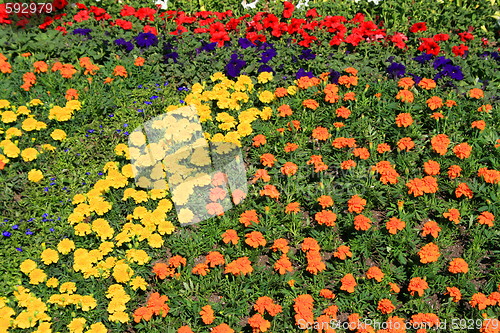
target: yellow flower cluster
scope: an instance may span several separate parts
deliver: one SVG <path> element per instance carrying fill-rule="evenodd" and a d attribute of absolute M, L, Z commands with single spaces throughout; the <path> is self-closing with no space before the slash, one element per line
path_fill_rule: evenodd
<path fill-rule="evenodd" d="M 114 284 L 109 287 L 107 291 L 106 296 L 110 301 L 108 305 L 107 310 L 109 314 L 108 319 L 113 322 L 118 322 L 125 323 L 130 320 L 129 314 L 125 312 L 126 308 L 126 304 L 131 298 L 126 292 L 122 285 L 118 284 Z"/>
<path fill-rule="evenodd" d="M 82 104 L 80 101 L 76 100 L 69 100 L 71 101 L 67 101 L 65 106 L 63 107 L 57 106 L 57 105 L 52 107 L 49 111 L 49 116 L 47 117 L 51 120 L 54 119 L 58 121 L 67 121 L 71 119 L 73 117 L 74 111 L 82 109 L 81 108 Z"/>
<path fill-rule="evenodd" d="M 39 329 L 50 326 L 49 322 L 52 318 L 47 315 L 47 306 L 41 299 L 34 296 L 30 291 L 30 290 L 21 286 L 18 286 L 16 291 L 14 291 L 14 296 L 17 301 L 19 307 L 27 309 L 21 311 L 13 320 L 11 324 L 7 323 L 7 328 L 11 325 L 12 328 L 19 328 L 23 329 L 32 328 L 39 324 Z M 11 314 L 13 312 L 6 310 L 7 314 Z M 1 315 L 0 318 L 4 318 Z"/>

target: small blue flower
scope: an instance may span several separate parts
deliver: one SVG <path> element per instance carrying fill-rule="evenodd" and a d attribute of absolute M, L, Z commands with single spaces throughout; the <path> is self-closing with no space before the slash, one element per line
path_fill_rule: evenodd
<path fill-rule="evenodd" d="M 142 109 L 139 109 L 136 111 L 141 113 L 145 111 Z"/>
<path fill-rule="evenodd" d="M 21 252 L 24 250 L 22 248 L 18 247 L 16 247 L 17 252 L 18 251 Z"/>
<path fill-rule="evenodd" d="M 114 114 L 109 114 L 111 115 L 107 115 L 110 117 L 114 117 Z"/>
<path fill-rule="evenodd" d="M 122 125 L 124 126 L 122 127 L 128 127 L 128 124 L 126 123 Z"/>
<path fill-rule="evenodd" d="M 151 105 L 152 103 L 153 102 L 147 101 L 145 101 L 144 104 Z"/>
<path fill-rule="evenodd" d="M 52 232 L 56 231 L 53 229 L 55 228 L 53 228 L 48 229 Z"/>
<path fill-rule="evenodd" d="M 151 96 L 150 99 L 153 100 L 159 98 L 159 96 Z"/>
<path fill-rule="evenodd" d="M 31 232 L 29 228 L 28 228 L 25 233 L 27 235 L 32 235 L 33 234 L 32 230 Z"/>
<path fill-rule="evenodd" d="M 5 231 L 2 233 L 4 237 L 10 237 L 11 235 L 11 233 L 7 231 Z"/>
<path fill-rule="evenodd" d="M 14 230 L 18 230 L 19 228 L 20 227 L 16 224 L 17 225 L 13 225 L 12 228 Z"/>
<path fill-rule="evenodd" d="M 80 34 L 80 35 L 87 36 L 91 31 L 92 33 L 92 29 L 85 29 L 81 28 L 79 29 L 74 29 L 72 33 L 73 35 Z"/>

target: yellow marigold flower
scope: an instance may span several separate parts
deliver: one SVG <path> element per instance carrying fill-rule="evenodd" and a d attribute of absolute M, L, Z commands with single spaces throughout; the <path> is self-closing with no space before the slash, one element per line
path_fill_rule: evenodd
<path fill-rule="evenodd" d="M 147 202 L 149 198 L 148 193 L 142 190 L 138 190 L 140 191 L 136 191 L 132 196 L 135 201 L 136 205 L 137 204 L 144 202 Z"/>
<path fill-rule="evenodd" d="M 56 288 L 59 284 L 59 282 L 57 278 L 53 277 L 51 278 L 49 278 L 46 282 L 46 286 L 50 288 Z"/>
<path fill-rule="evenodd" d="M 30 115 L 31 111 L 32 110 L 30 110 L 25 106 L 21 106 L 16 110 L 16 114 L 19 115 Z"/>
<path fill-rule="evenodd" d="M 272 80 L 273 79 L 273 75 L 272 72 L 261 72 L 257 78 L 258 82 L 261 83 L 266 83 Z"/>
<path fill-rule="evenodd" d="M 80 110 L 82 105 L 82 103 L 78 100 L 71 100 L 66 102 L 66 107 L 72 110 Z"/>
<path fill-rule="evenodd" d="M 23 274 L 28 274 L 32 271 L 37 268 L 37 266 L 36 262 L 30 259 L 26 259 L 21 263 L 20 268 L 21 272 L 25 273 Z"/>
<path fill-rule="evenodd" d="M 275 99 L 275 95 L 271 92 L 266 90 L 259 94 L 259 100 L 264 103 L 269 103 Z"/>
<path fill-rule="evenodd" d="M 154 233 L 156 234 L 152 234 L 147 238 L 149 246 L 153 247 L 154 248 L 159 248 L 163 245 L 164 241 L 161 235 Z"/>
<path fill-rule="evenodd" d="M 53 146 L 49 144 L 43 144 L 42 147 L 42 149 L 48 151 L 53 151 L 57 149 Z"/>
<path fill-rule="evenodd" d="M 13 137 L 18 137 L 22 136 L 22 131 L 17 128 L 13 127 L 11 127 L 5 131 L 5 137 L 6 139 L 10 139 Z"/>
<path fill-rule="evenodd" d="M 108 316 L 108 320 L 112 322 L 117 322 L 126 323 L 130 321 L 130 317 L 129 316 L 126 312 L 122 311 L 118 311 L 116 312 L 115 312 L 111 315 Z"/>
<path fill-rule="evenodd" d="M 57 248 L 60 253 L 65 255 L 70 253 L 71 251 L 75 249 L 75 243 L 71 240 L 67 238 L 65 238 L 58 243 Z"/>
<path fill-rule="evenodd" d="M 35 148 L 26 148 L 21 152 L 21 156 L 25 162 L 29 162 L 35 160 L 37 157 L 39 153 L 38 152 Z"/>
<path fill-rule="evenodd" d="M 2 108 L 6 108 L 10 106 L 10 102 L 7 100 L 2 99 L 1 101 L 0 99 L 0 109 Z"/>
<path fill-rule="evenodd" d="M 36 268 L 29 273 L 30 283 L 31 284 L 37 285 L 38 284 L 44 282 L 47 277 L 47 276 L 44 271 L 38 268 Z"/>
<path fill-rule="evenodd" d="M 144 278 L 137 276 L 136 276 L 129 281 L 130 285 L 131 286 L 133 290 L 141 289 L 142 290 L 146 290 L 148 285 Z"/>
<path fill-rule="evenodd" d="M 5 111 L 0 115 L 2 115 L 1 119 L 3 123 L 8 123 L 15 122 L 17 119 L 17 114 L 12 111 Z"/>
<path fill-rule="evenodd" d="M 7 157 L 14 158 L 18 157 L 21 151 L 20 150 L 17 146 L 16 144 L 9 140 L 4 140 L 0 142 L 0 147 L 2 147 L 4 153 Z"/>
<path fill-rule="evenodd" d="M 83 333 L 84 327 L 85 329 L 86 319 L 84 318 L 80 317 L 78 318 L 74 318 L 67 326 L 68 329 L 70 333 Z"/>
<path fill-rule="evenodd" d="M 96 301 L 93 297 L 89 295 L 84 295 L 86 296 L 82 296 L 79 302 L 79 305 L 83 311 L 88 311 L 95 308 L 97 306 L 97 302 Z M 107 331 L 107 330 L 103 332 L 106 333 Z"/>
<path fill-rule="evenodd" d="M 259 115 L 262 120 L 269 120 L 271 117 L 273 113 L 273 110 L 269 107 L 264 107 L 260 113 Z"/>
<path fill-rule="evenodd" d="M 129 281 L 132 276 L 135 272 L 125 263 L 117 263 L 113 269 L 113 276 L 118 283 L 123 283 Z"/>
<path fill-rule="evenodd" d="M 44 178 L 43 174 L 40 170 L 36 169 L 33 169 L 28 172 L 28 179 L 29 181 L 37 183 L 38 182 Z"/>
<path fill-rule="evenodd" d="M 51 134 L 52 139 L 56 140 L 61 141 L 65 139 L 66 139 L 66 132 L 60 129 L 55 129 Z"/>
<path fill-rule="evenodd" d="M 99 237 L 103 240 L 112 238 L 114 233 L 114 229 L 110 226 L 108 221 L 102 218 L 98 218 L 92 222 L 92 231 L 96 232 Z"/>
<path fill-rule="evenodd" d="M 213 82 L 227 78 L 222 72 L 219 72 L 215 73 L 210 77 Z"/>
<path fill-rule="evenodd" d="M 250 135 L 253 131 L 252 127 L 250 123 L 244 122 L 245 123 L 240 123 L 237 127 L 237 131 L 240 136 L 244 137 Z"/>
<path fill-rule="evenodd" d="M 175 232 L 175 226 L 169 221 L 160 221 L 160 222 L 157 227 L 158 233 L 161 235 L 167 234 L 171 234 L 174 230 Z"/>
<path fill-rule="evenodd" d="M 288 94 L 291 95 L 295 95 L 297 91 L 298 87 L 296 86 L 289 86 L 287 89 Z"/>
<path fill-rule="evenodd" d="M 62 284 L 61 284 L 59 288 L 59 292 L 64 293 L 72 294 L 73 293 L 77 290 L 76 284 L 73 282 L 66 282 Z"/>
<path fill-rule="evenodd" d="M 41 258 L 45 265 L 48 265 L 52 263 L 57 263 L 59 259 L 59 256 L 57 251 L 49 248 L 50 249 L 45 249 L 41 254 Z"/>
<path fill-rule="evenodd" d="M 32 99 L 28 104 L 28 106 L 32 106 L 43 105 L 43 102 L 39 99 Z"/>
<path fill-rule="evenodd" d="M 80 236 L 84 236 L 91 233 L 91 228 L 89 224 L 85 223 L 79 223 L 74 227 L 75 233 L 76 235 Z"/>
<path fill-rule="evenodd" d="M 81 194 L 77 194 L 73 197 L 72 204 L 76 205 L 77 204 L 83 203 L 87 200 L 86 199 L 85 195 Z"/>
<path fill-rule="evenodd" d="M 99 250 L 103 256 L 104 256 L 110 253 L 114 248 L 114 243 L 109 241 L 108 241 L 101 243 L 99 246 Z"/>

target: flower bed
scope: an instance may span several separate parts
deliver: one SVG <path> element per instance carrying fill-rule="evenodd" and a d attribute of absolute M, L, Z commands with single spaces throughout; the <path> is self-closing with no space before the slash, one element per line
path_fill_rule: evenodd
<path fill-rule="evenodd" d="M 1 195 L 2 256 L 9 259 L 2 268 L 6 283 L 0 289 L 0 331 L 73 332 L 142 331 L 175 332 L 284 332 L 307 330 L 329 332 L 427 332 L 438 327 L 445 331 L 499 332 L 500 280 L 498 264 L 500 175 L 500 119 L 498 111 L 498 51 L 494 25 L 451 30 L 413 19 L 401 30 L 380 17 L 391 17 L 392 11 L 375 12 L 390 1 L 349 16 L 323 14 L 328 4 L 300 11 L 289 1 L 274 10 L 236 16 L 232 11 L 191 13 L 118 4 L 106 8 L 56 1 L 54 14 L 28 17 L 0 14 L 7 39 L 0 40 L 5 49 L 0 56 L 0 121 L 0 178 L 6 189 Z M 243 173 L 243 183 L 230 178 L 229 166 Z M 151 142 L 155 129 L 164 133 Z M 347 11 L 366 3 L 352 3 Z"/>

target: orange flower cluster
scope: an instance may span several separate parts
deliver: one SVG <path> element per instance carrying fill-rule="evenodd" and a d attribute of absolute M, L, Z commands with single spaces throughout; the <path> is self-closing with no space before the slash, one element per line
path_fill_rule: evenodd
<path fill-rule="evenodd" d="M 320 250 L 321 249 L 317 241 L 313 238 L 308 237 L 304 239 L 301 246 L 302 251 L 306 253 L 307 263 L 306 270 L 310 273 L 315 275 L 320 272 L 326 269 L 326 266 L 321 257 Z"/>
<path fill-rule="evenodd" d="M 330 207 L 334 205 L 333 199 L 330 196 L 326 195 L 321 195 L 317 200 L 319 204 L 322 208 Z"/>
<path fill-rule="evenodd" d="M 286 152 L 292 152 L 298 149 L 299 147 L 300 146 L 294 143 L 290 143 L 290 142 L 285 145 L 284 150 Z"/>
<path fill-rule="evenodd" d="M 271 323 L 262 316 L 261 314 L 257 313 L 252 316 L 248 319 L 248 323 L 252 329 L 252 332 L 255 333 L 263 332 L 267 332 L 270 327 L 271 327 Z"/>
<path fill-rule="evenodd" d="M 439 175 L 440 173 L 440 164 L 437 162 L 432 160 L 428 160 L 428 161 L 424 163 L 424 170 L 426 174 L 430 176 Z"/>
<path fill-rule="evenodd" d="M 452 299 L 453 302 L 459 302 L 462 298 L 462 294 L 460 290 L 456 287 L 446 287 L 447 291 L 445 294 L 445 295 L 449 295 Z"/>
<path fill-rule="evenodd" d="M 417 292 L 420 297 L 424 295 L 425 290 L 429 288 L 427 282 L 423 279 L 419 277 L 415 277 L 410 280 L 408 287 L 408 291 L 409 291 L 411 296 L 415 296 L 413 295 Z"/>
<path fill-rule="evenodd" d="M 236 231 L 232 229 L 227 229 L 226 232 L 221 235 L 224 243 L 228 244 L 230 242 L 234 245 L 238 244 L 239 238 Z"/>
<path fill-rule="evenodd" d="M 345 245 L 340 245 L 334 253 L 333 251 L 333 256 L 341 260 L 345 260 L 347 257 L 351 257 L 352 259 L 352 252 L 350 251 L 350 247 Z"/>
<path fill-rule="evenodd" d="M 302 102 L 302 104 L 303 106 L 310 109 L 315 110 L 319 107 L 319 103 L 316 100 L 312 99 L 307 99 Z"/>
<path fill-rule="evenodd" d="M 410 137 L 406 137 L 401 139 L 397 142 L 398 149 L 402 151 L 404 150 L 409 151 L 415 147 L 415 143 L 413 141 Z"/>
<path fill-rule="evenodd" d="M 312 132 L 312 137 L 315 139 L 319 141 L 323 141 L 327 140 L 330 136 L 330 133 L 329 133 L 327 128 L 321 126 L 317 126 Z"/>
<path fill-rule="evenodd" d="M 151 294 L 147 302 L 147 306 L 140 307 L 134 311 L 133 317 L 135 322 L 138 323 L 143 319 L 147 321 L 151 319 L 153 315 L 161 315 L 163 318 L 167 315 L 170 309 L 166 302 L 169 300 L 167 296 L 161 295 L 157 292 Z"/>
<path fill-rule="evenodd" d="M 260 195 L 263 196 L 267 196 L 274 199 L 278 199 L 280 197 L 280 193 L 274 185 L 271 185 L 267 184 L 269 185 L 264 185 L 264 186 L 263 190 L 260 190 Z"/>
<path fill-rule="evenodd" d="M 447 212 L 443 213 L 443 216 L 448 219 L 448 220 L 453 222 L 457 225 L 460 221 L 460 212 L 458 209 L 452 208 L 453 209 L 449 209 Z"/>
<path fill-rule="evenodd" d="M 206 324 L 212 324 L 215 319 L 214 311 L 210 305 L 205 305 L 207 306 L 203 306 L 201 311 L 199 313 L 201 317 L 203 322 Z"/>
<path fill-rule="evenodd" d="M 252 223 L 253 221 L 256 225 L 257 224 L 259 223 L 259 219 L 256 210 L 246 210 L 246 211 L 240 214 L 240 216 L 239 221 L 246 227 L 250 226 Z"/>
<path fill-rule="evenodd" d="M 153 273 L 155 273 L 158 278 L 163 279 L 167 277 L 179 277 L 181 273 L 176 273 L 176 269 L 182 265 L 185 266 L 186 264 L 186 259 L 181 256 L 177 255 L 169 259 L 168 263 L 156 263 L 153 267 Z"/>
<path fill-rule="evenodd" d="M 473 195 L 473 193 L 472 191 L 466 183 L 460 183 L 457 187 L 455 191 L 455 194 L 457 198 L 459 198 L 463 196 L 467 197 L 468 199 L 472 199 Z"/>
<path fill-rule="evenodd" d="M 52 66 L 51 71 L 54 72 L 59 71 L 62 77 L 70 79 L 77 71 L 73 65 L 71 64 L 62 64 L 61 62 L 57 62 Z"/>
<path fill-rule="evenodd" d="M 273 317 L 282 312 L 282 307 L 274 302 L 270 297 L 266 296 L 263 296 L 258 298 L 253 307 L 255 311 L 257 311 L 259 314 L 264 315 L 266 311 L 269 315 Z"/>
<path fill-rule="evenodd" d="M 454 179 L 460 177 L 461 175 L 462 168 L 460 166 L 456 165 L 451 165 L 448 170 L 448 176 L 450 179 Z"/>
<path fill-rule="evenodd" d="M 358 157 L 363 160 L 365 160 L 369 158 L 370 156 L 370 154 L 367 148 L 361 147 L 363 148 L 355 148 L 353 151 L 354 156 Z"/>
<path fill-rule="evenodd" d="M 445 155 L 447 151 L 449 145 L 451 141 L 450 141 L 449 137 L 445 134 L 439 134 L 431 138 L 431 144 L 434 151 L 441 155 Z"/>
<path fill-rule="evenodd" d="M 455 274 L 460 273 L 467 273 L 469 269 L 468 270 L 468 265 L 466 261 L 464 259 L 460 258 L 454 258 L 450 263 L 448 269 L 448 271 Z"/>
<path fill-rule="evenodd" d="M 334 139 L 332 143 L 332 146 L 338 149 L 349 147 L 349 148 L 353 148 L 357 146 L 355 138 L 351 138 L 339 137 L 335 139 Z"/>
<path fill-rule="evenodd" d="M 12 73 L 12 71 L 10 63 L 8 62 L 6 57 L 1 53 L 0 54 L 0 72 L 5 73 L 3 74 Z"/>
<path fill-rule="evenodd" d="M 458 144 L 458 145 L 454 147 L 453 151 L 458 158 L 463 159 L 470 157 L 470 156 L 472 149 L 472 148 L 468 143 L 464 142 L 465 143 Z"/>
<path fill-rule="evenodd" d="M 337 117 L 343 118 L 346 119 L 351 115 L 351 111 L 347 108 L 343 106 L 336 110 L 336 113 Z"/>
<path fill-rule="evenodd" d="M 269 182 L 271 178 L 266 169 L 258 169 L 257 170 L 252 180 L 251 179 L 251 183 L 255 183 L 260 179 L 265 182 Z"/>
<path fill-rule="evenodd" d="M 476 307 L 480 310 L 484 310 L 488 306 L 492 305 L 491 299 L 490 299 L 484 294 L 480 292 L 473 294 L 469 303 L 472 307 Z"/>
<path fill-rule="evenodd" d="M 245 235 L 246 238 L 245 243 L 254 248 L 256 248 L 260 246 L 264 246 L 266 245 L 266 241 L 261 232 L 257 231 L 253 231 Z"/>
<path fill-rule="evenodd" d="M 339 92 L 338 86 L 334 84 L 327 84 L 324 89 L 323 91 L 325 94 L 324 100 L 327 102 L 332 103 L 337 103 L 340 98 L 339 94 L 338 96 L 338 90 Z"/>
<path fill-rule="evenodd" d="M 408 194 L 413 194 L 415 198 L 422 195 L 425 193 L 436 193 L 438 189 L 437 179 L 431 176 L 426 176 L 421 179 L 419 177 L 409 181 L 406 185 L 408 188 Z"/>
<path fill-rule="evenodd" d="M 121 65 L 116 65 L 113 71 L 113 75 L 116 76 L 127 77 L 128 75 L 127 71 L 125 67 Z"/>
<path fill-rule="evenodd" d="M 29 91 L 32 86 L 36 83 L 36 75 L 32 72 L 28 72 L 24 74 L 23 75 L 23 82 L 25 82 L 21 86 L 25 91 Z"/>
<path fill-rule="evenodd" d="M 433 96 L 426 101 L 426 103 L 431 110 L 435 110 L 443 106 L 443 101 L 440 97 L 434 96 Z"/>
<path fill-rule="evenodd" d="M 485 167 L 478 169 L 478 176 L 484 179 L 485 182 L 492 184 L 496 184 L 500 183 L 500 171 L 493 169 L 489 169 Z"/>
<path fill-rule="evenodd" d="M 432 242 L 423 246 L 418 253 L 420 260 L 421 263 L 425 263 L 436 262 L 441 254 L 440 254 L 438 246 Z"/>
<path fill-rule="evenodd" d="M 290 250 L 290 247 L 287 245 L 289 244 L 287 240 L 283 238 L 278 238 L 280 239 L 276 239 L 271 247 L 271 249 L 275 252 L 280 251 L 285 254 Z"/>
<path fill-rule="evenodd" d="M 319 291 L 319 296 L 323 297 L 327 299 L 331 299 L 335 298 L 335 294 L 329 289 L 323 289 Z"/>
<path fill-rule="evenodd" d="M 252 268 L 251 263 L 248 257 L 242 257 L 233 261 L 226 265 L 224 273 L 231 273 L 236 276 L 250 274 L 253 270 L 253 266 Z"/>
<path fill-rule="evenodd" d="M 321 212 L 317 212 L 315 215 L 315 221 L 319 223 L 318 224 L 332 227 L 335 226 L 335 221 L 337 220 L 337 216 L 333 211 L 327 210 L 322 210 Z"/>
<path fill-rule="evenodd" d="M 353 275 L 349 273 L 350 274 L 346 274 L 341 280 L 340 279 L 341 285 L 340 289 L 348 292 L 349 293 L 353 293 L 357 284 L 355 279 Z"/>
<path fill-rule="evenodd" d="M 260 159 L 261 162 L 264 166 L 273 167 L 275 162 L 276 162 L 276 159 L 274 155 L 269 153 L 266 153 L 262 155 L 261 154 Z"/>
<path fill-rule="evenodd" d="M 426 327 L 430 327 L 439 326 L 440 322 L 439 318 L 436 314 L 432 313 L 419 313 L 412 316 L 410 322 L 413 326 L 412 327 L 422 326 Z"/>
<path fill-rule="evenodd" d="M 97 71 L 100 69 L 98 65 L 92 64 L 92 63 L 89 57 L 83 57 L 79 59 L 79 63 L 81 67 L 85 69 L 84 74 L 85 75 L 89 75 L 87 74 L 93 75 L 97 74 L 94 72 Z"/>
<path fill-rule="evenodd" d="M 384 298 L 386 299 L 382 299 L 378 302 L 377 309 L 383 314 L 388 314 L 394 311 L 396 308 L 393 304 L 390 299 Z"/>
<path fill-rule="evenodd" d="M 348 201 L 347 203 L 348 205 L 348 212 L 350 212 L 361 213 L 366 205 L 366 200 L 357 195 L 353 195 Z"/>
<path fill-rule="evenodd" d="M 397 183 L 400 176 L 393 166 L 389 161 L 381 161 L 371 168 L 374 172 L 375 171 L 381 175 L 380 180 L 383 184 L 388 184 L 386 183 L 395 184 Z"/>
<path fill-rule="evenodd" d="M 216 251 L 212 251 L 210 252 L 209 252 L 205 259 L 205 261 L 194 266 L 192 270 L 192 273 L 204 276 L 210 271 L 209 267 L 213 268 L 214 267 L 225 264 L 225 260 L 223 255 L 220 252 Z"/>
<path fill-rule="evenodd" d="M 252 146 L 257 147 L 259 147 L 265 145 L 267 143 L 266 136 L 262 134 L 258 134 L 252 139 L 253 141 Z"/>
<path fill-rule="evenodd" d="M 294 317 L 295 319 L 296 325 L 300 325 L 304 321 L 311 324 L 314 320 L 313 308 L 313 304 L 314 300 L 312 296 L 308 294 L 303 294 L 295 298 L 293 307 L 296 313 Z"/>
<path fill-rule="evenodd" d="M 406 89 L 402 89 L 397 93 L 396 98 L 402 102 L 407 103 L 412 103 L 414 100 L 414 94 L 410 91 Z"/>
<path fill-rule="evenodd" d="M 312 155 L 309 161 L 306 163 L 307 165 L 314 164 L 315 170 L 315 172 L 318 172 L 323 171 L 328 169 L 328 165 L 325 164 L 322 160 L 322 156 L 320 155 Z"/>
<path fill-rule="evenodd" d="M 343 161 L 341 164 L 341 169 L 346 170 L 348 170 L 355 167 L 358 164 L 355 161 L 350 159 L 350 160 Z"/>
<path fill-rule="evenodd" d="M 291 262 L 286 253 L 283 253 L 280 258 L 275 263 L 273 267 L 275 271 L 282 275 L 286 274 L 287 272 L 291 272 L 293 271 L 293 267 Z"/>
<path fill-rule="evenodd" d="M 306 89 L 319 85 L 321 82 L 322 81 L 318 78 L 314 77 L 310 78 L 306 76 L 303 76 L 297 80 L 297 86 L 301 89 Z"/>
<path fill-rule="evenodd" d="M 295 213 L 293 214 L 300 212 L 300 203 L 298 202 L 291 202 L 293 203 L 289 203 L 285 208 L 285 213 L 289 214 L 291 213 Z"/>

